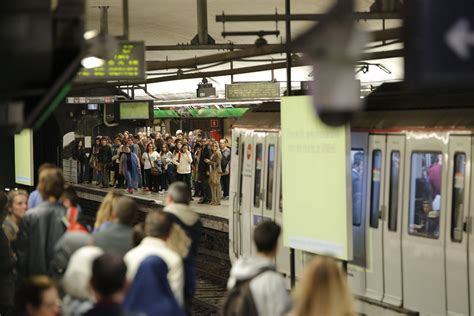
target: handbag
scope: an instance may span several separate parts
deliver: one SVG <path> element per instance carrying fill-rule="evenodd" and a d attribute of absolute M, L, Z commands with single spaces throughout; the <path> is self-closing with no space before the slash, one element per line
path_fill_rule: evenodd
<path fill-rule="evenodd" d="M 160 173 L 159 169 L 155 166 L 154 165 L 151 160 L 149 153 L 147 153 L 148 158 L 150 162 L 151 168 L 151 174 L 152 176 L 156 176 L 160 175 Z"/>

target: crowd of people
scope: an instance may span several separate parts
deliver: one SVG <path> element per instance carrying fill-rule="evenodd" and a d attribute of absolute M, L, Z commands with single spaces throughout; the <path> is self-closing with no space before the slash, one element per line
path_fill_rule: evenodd
<path fill-rule="evenodd" d="M 200 129 L 186 134 L 179 129 L 174 136 L 167 134 L 162 135 L 158 132 L 148 134 L 139 132 L 134 136 L 127 131 L 115 135 L 113 140 L 107 136 L 97 136 L 88 157 L 82 141 L 76 143 L 73 152 L 73 158 L 78 161 L 78 182 L 94 182 L 102 188 L 113 186 L 117 188 L 125 188 L 130 194 L 142 187 L 144 193 L 159 192 L 164 193 L 173 182 L 181 181 L 189 185 L 194 192 L 194 196 L 201 197 L 200 203 L 208 203 L 212 205 L 219 205 L 222 198 L 227 200 L 229 193 L 230 167 L 231 150 L 229 142 L 224 138 L 218 141 L 212 138 L 206 138 Z M 87 166 L 88 176 L 84 177 Z"/>
<path fill-rule="evenodd" d="M 29 196 L 34 206 L 28 205 L 28 193 L 22 189 L 0 194 L 0 264 L 0 316 L 21 315 L 35 316 L 64 315 L 191 315 L 193 297 L 196 291 L 196 270 L 198 250 L 202 229 L 201 217 L 189 206 L 192 199 L 190 186 L 182 181 L 175 181 L 168 188 L 164 207 L 159 207 L 147 213 L 144 222 L 137 222 L 138 206 L 134 200 L 118 191 L 110 191 L 103 200 L 93 221 L 85 216 L 78 203 L 78 197 L 72 188 L 65 186 L 61 170 L 54 165 L 46 164 L 40 167 L 38 189 Z M 353 315 L 350 295 L 347 289 L 345 276 L 334 260 L 319 256 L 309 264 L 292 300 L 286 288 L 285 280 L 274 266 L 281 229 L 275 222 L 265 221 L 254 229 L 255 255 L 238 259 L 232 268 L 228 282 L 228 293 L 223 306 L 222 315 L 293 315 L 297 316 L 316 315 Z"/>

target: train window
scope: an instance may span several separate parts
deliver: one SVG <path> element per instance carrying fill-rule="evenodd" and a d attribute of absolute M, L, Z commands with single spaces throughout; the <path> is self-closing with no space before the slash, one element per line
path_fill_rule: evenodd
<path fill-rule="evenodd" d="M 254 183 L 254 207 L 260 207 L 261 182 L 262 170 L 262 151 L 263 153 L 262 147 L 263 147 L 261 143 L 260 143 L 256 145 L 255 165 L 255 169 L 254 176 L 255 174 Z"/>
<path fill-rule="evenodd" d="M 364 171 L 363 167 L 364 157 L 364 151 L 360 149 L 351 149 L 352 183 L 352 217 L 353 225 L 357 226 L 361 226 L 362 216 L 363 188 Z"/>
<path fill-rule="evenodd" d="M 390 179 L 389 198 L 389 203 L 388 226 L 389 231 L 397 231 L 398 207 L 399 185 L 400 159 L 400 151 L 393 151 L 391 154 Z"/>
<path fill-rule="evenodd" d="M 267 174 L 267 186 L 266 205 L 266 209 L 271 210 L 273 207 L 274 176 L 275 154 L 275 146 L 276 145 L 272 144 L 268 146 L 268 159 L 267 163 L 268 167 Z"/>
<path fill-rule="evenodd" d="M 452 208 L 451 231 L 451 237 L 453 241 L 458 242 L 462 242 L 463 232 L 464 204 L 463 203 L 464 199 L 465 173 L 466 155 L 463 153 L 456 153 L 454 157 L 454 166 L 452 196 Z"/>
<path fill-rule="evenodd" d="M 433 238 L 439 238 L 439 226 L 441 206 L 442 161 L 442 157 L 441 152 L 413 152 L 411 158 L 410 200 L 409 209 L 409 226 L 408 228 L 409 234 Z"/>
<path fill-rule="evenodd" d="M 378 228 L 379 217 L 380 203 L 380 190 L 381 172 L 382 154 L 380 150 L 374 150 L 372 154 L 372 168 L 371 191 L 371 196 L 370 219 L 370 226 L 374 228 Z"/>

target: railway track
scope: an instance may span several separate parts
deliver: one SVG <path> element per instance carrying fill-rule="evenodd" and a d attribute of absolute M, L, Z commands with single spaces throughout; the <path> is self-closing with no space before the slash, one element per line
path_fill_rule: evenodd
<path fill-rule="evenodd" d="M 209 270 L 198 269 L 197 289 L 196 294 L 193 300 L 193 315 L 219 315 L 221 310 L 226 292 L 226 278 L 208 271 Z"/>

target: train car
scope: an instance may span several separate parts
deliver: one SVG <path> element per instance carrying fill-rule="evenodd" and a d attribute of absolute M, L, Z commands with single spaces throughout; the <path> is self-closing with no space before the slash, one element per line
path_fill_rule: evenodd
<path fill-rule="evenodd" d="M 351 122 L 351 155 L 353 234 L 354 259 L 348 266 L 348 276 L 352 291 L 357 300 L 357 312 L 369 315 L 421 314 L 426 315 L 474 315 L 474 241 L 472 231 L 471 197 L 474 192 L 471 155 L 474 150 L 474 109 L 443 109 L 366 111 L 356 115 Z M 256 110 L 245 115 L 234 126 L 232 131 L 231 186 L 229 224 L 230 258 L 234 260 L 241 256 L 254 253 L 252 230 L 260 221 L 270 219 L 281 223 L 283 209 L 280 140 L 280 113 Z M 278 270 L 289 279 L 289 251 L 281 246 L 276 262 Z M 297 253 L 297 277 L 304 263 L 304 255 Z M 311 185 L 311 179 L 302 179 L 302 185 Z"/>

